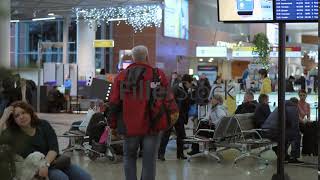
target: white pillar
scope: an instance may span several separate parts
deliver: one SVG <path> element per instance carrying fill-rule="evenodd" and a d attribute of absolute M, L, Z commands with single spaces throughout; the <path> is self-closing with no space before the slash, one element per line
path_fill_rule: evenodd
<path fill-rule="evenodd" d="M 1 41 L 0 46 L 0 66 L 7 67 L 5 68 L 10 68 L 10 1 L 12 0 L 0 0 L 0 37 Z"/>
<path fill-rule="evenodd" d="M 71 18 L 67 17 L 64 19 L 63 28 L 63 60 L 63 64 L 69 63 L 68 58 L 69 57 L 68 54 L 68 45 L 69 29 L 70 19 Z"/>
<path fill-rule="evenodd" d="M 88 24 L 84 20 L 80 20 L 77 24 L 77 62 L 79 69 L 79 79 L 85 80 L 84 79 L 86 76 L 86 74 L 91 74 L 95 77 L 95 49 L 93 45 L 95 38 L 95 28 L 90 28 Z"/>

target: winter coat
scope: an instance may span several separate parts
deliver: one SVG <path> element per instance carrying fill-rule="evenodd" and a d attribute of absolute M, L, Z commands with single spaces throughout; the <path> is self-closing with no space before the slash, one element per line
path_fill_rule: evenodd
<path fill-rule="evenodd" d="M 270 114 L 271 113 L 270 108 L 268 104 L 265 104 L 259 103 L 254 113 L 254 117 L 255 123 L 256 128 L 260 129 L 262 124 L 263 124 Z"/>
<path fill-rule="evenodd" d="M 215 126 L 216 128 L 222 118 L 226 116 L 227 116 L 228 112 L 224 106 L 222 105 L 216 105 L 216 106 L 212 108 L 212 110 L 210 114 L 210 118 L 211 124 L 212 122 Z"/>
<path fill-rule="evenodd" d="M 150 124 L 150 117 L 148 112 L 149 104 L 146 87 L 151 87 L 148 83 L 152 82 L 153 74 L 153 68 L 149 65 L 141 63 L 132 63 L 127 69 L 120 72 L 116 77 L 112 86 L 112 89 L 110 97 L 111 125 L 112 128 L 116 128 L 121 126 L 121 134 L 128 136 L 139 136 L 146 135 L 151 133 Z M 132 82 L 139 81 L 136 94 L 135 96 L 133 92 L 126 92 L 125 83 L 128 78 Z M 167 88 L 169 84 L 163 71 L 157 68 L 161 84 L 162 87 Z M 155 127 L 152 133 L 156 133 L 166 128 L 162 123 L 159 123 L 159 126 Z M 144 73 L 141 77 L 137 74 L 140 68 Z M 142 82 L 142 87 L 140 87 L 140 82 Z M 131 70 L 131 74 L 129 73 Z"/>
<path fill-rule="evenodd" d="M 296 104 L 295 104 L 290 101 L 286 101 L 285 103 L 286 115 L 286 134 L 289 135 L 295 135 L 299 133 L 299 119 L 298 108 Z M 262 129 L 266 129 L 270 130 L 275 133 L 279 134 L 280 133 L 278 115 L 278 108 L 276 108 L 269 116 L 262 125 Z"/>
<path fill-rule="evenodd" d="M 241 114 L 250 113 L 254 113 L 257 105 L 257 101 L 249 101 L 251 102 L 247 102 L 243 103 L 237 107 L 236 112 L 235 110 L 235 114 Z"/>

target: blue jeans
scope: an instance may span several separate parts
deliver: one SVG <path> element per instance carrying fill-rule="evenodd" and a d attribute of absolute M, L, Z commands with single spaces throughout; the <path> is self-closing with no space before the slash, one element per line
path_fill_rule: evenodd
<path fill-rule="evenodd" d="M 291 137 L 286 140 L 286 152 L 287 152 L 290 145 L 291 145 L 291 152 L 290 154 L 292 158 L 298 158 L 300 157 L 300 153 L 301 149 L 300 151 L 301 141 L 301 136 L 300 132 L 297 133 L 295 133 L 290 136 Z"/>
<path fill-rule="evenodd" d="M 49 168 L 49 179 L 52 180 L 91 180 L 91 176 L 85 171 L 79 167 L 75 165 L 71 165 L 70 167 L 64 170 L 61 170 L 53 168 Z"/>
<path fill-rule="evenodd" d="M 158 152 L 159 145 L 160 139 L 160 135 L 158 134 L 156 135 L 137 136 L 133 137 L 126 137 L 124 141 L 123 152 L 124 150 L 124 163 L 125 179 L 128 180 L 137 180 L 137 168 L 136 164 L 137 156 L 137 152 L 140 145 L 141 140 L 143 144 L 142 165 L 142 169 L 141 180 L 155 180 L 156 172 L 156 156 Z"/>

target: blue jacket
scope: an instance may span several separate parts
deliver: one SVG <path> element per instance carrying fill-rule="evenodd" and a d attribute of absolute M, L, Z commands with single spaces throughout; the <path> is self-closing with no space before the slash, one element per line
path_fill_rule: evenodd
<path fill-rule="evenodd" d="M 293 135 L 299 133 L 299 117 L 298 112 L 297 105 L 295 104 L 290 101 L 286 101 L 285 103 L 286 115 L 286 134 L 289 135 Z M 264 129 L 268 129 L 276 133 L 280 133 L 278 117 L 278 108 L 276 108 L 269 116 L 262 125 L 261 128 Z"/>

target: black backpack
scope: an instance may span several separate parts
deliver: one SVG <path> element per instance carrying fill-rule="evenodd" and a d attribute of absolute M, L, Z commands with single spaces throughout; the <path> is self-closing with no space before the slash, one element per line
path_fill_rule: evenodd
<path fill-rule="evenodd" d="M 154 95 L 157 94 L 163 98 L 167 95 L 163 94 L 159 93 L 159 92 L 161 85 L 161 79 L 157 68 L 153 68 L 152 71 L 152 79 L 150 82 L 150 87 L 146 87 L 151 89 L 150 90 L 148 94 L 146 94 L 148 101 L 148 108 L 146 112 L 150 118 L 150 129 L 152 129 L 156 126 L 159 121 L 161 117 L 166 112 L 165 110 L 161 111 L 156 116 L 152 116 L 151 111 L 151 107 L 153 107 L 157 99 Z M 132 92 L 138 96 L 140 95 L 139 92 L 140 89 L 142 84 L 141 83 L 147 70 L 145 67 L 137 66 L 132 68 L 127 69 L 125 80 L 121 86 L 123 86 L 121 88 L 125 89 L 126 92 Z M 121 105 L 117 108 L 113 108 L 113 111 L 117 111 L 118 113 L 117 122 L 118 132 L 122 134 L 126 132 L 126 129 L 123 122 L 122 115 L 122 102 Z"/>

